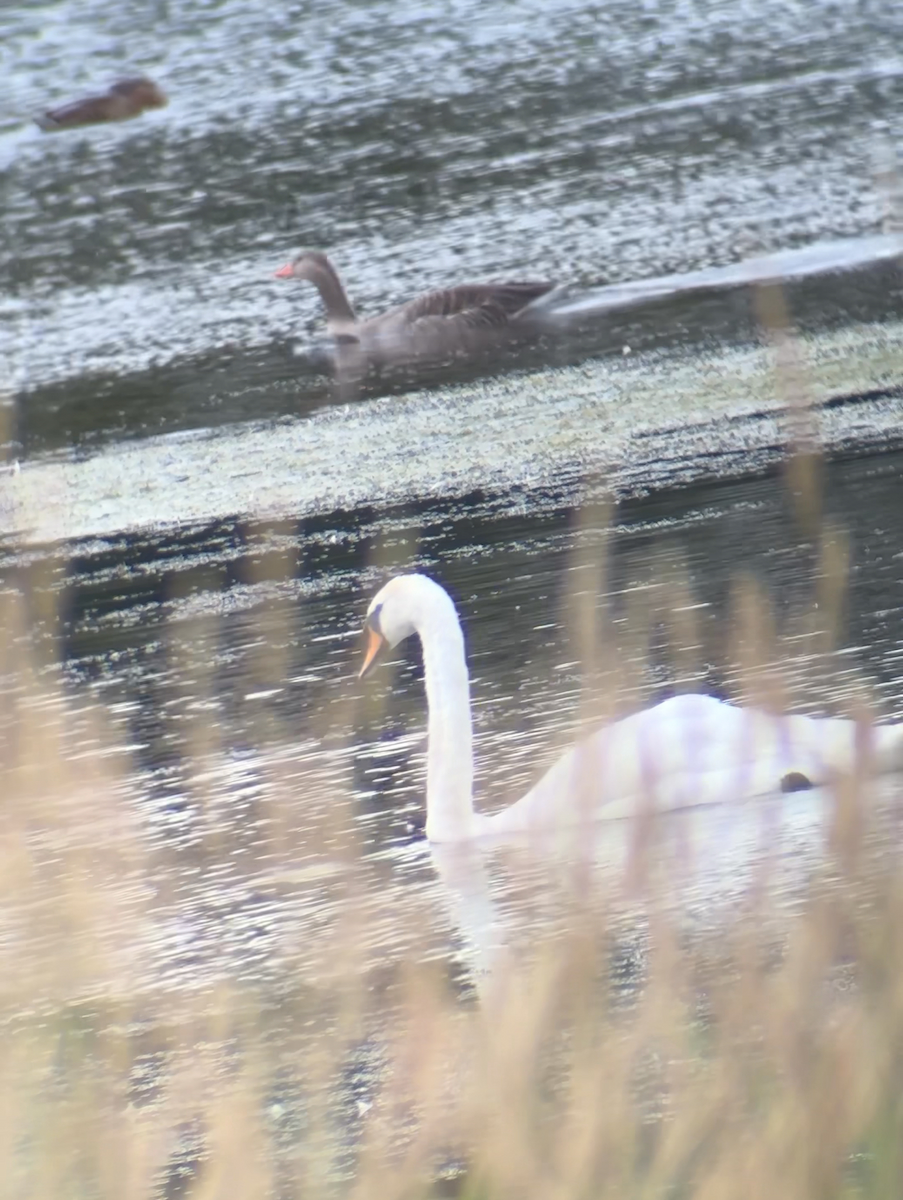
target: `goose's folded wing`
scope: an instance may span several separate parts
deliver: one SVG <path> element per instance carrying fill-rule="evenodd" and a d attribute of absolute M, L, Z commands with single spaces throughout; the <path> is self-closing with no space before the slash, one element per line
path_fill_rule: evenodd
<path fill-rule="evenodd" d="M 553 289 L 554 285 L 546 281 L 522 282 L 482 285 L 466 285 L 430 292 L 405 305 L 394 313 L 409 326 L 438 321 L 466 329 L 489 328 L 503 326 L 534 301 Z"/>

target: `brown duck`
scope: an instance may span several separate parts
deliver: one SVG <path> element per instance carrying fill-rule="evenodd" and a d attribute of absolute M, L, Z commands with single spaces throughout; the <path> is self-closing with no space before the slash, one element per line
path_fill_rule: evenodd
<path fill-rule="evenodd" d="M 87 97 L 62 106 L 35 118 L 39 126 L 47 132 L 51 132 L 88 125 L 129 119 L 139 115 L 147 109 L 163 107 L 168 103 L 166 96 L 152 80 L 142 77 L 121 80 L 113 84 L 105 94 Z"/>
<path fill-rule="evenodd" d="M 356 349 L 372 365 L 383 366 L 412 361 L 449 359 L 474 354 L 531 327 L 531 306 L 556 286 L 549 281 L 519 281 L 490 284 L 465 284 L 429 292 L 380 315 L 359 321 L 335 269 L 324 253 L 307 250 L 274 274 L 279 278 L 292 278 L 312 282 L 318 290 L 327 312 L 327 328 L 340 350 Z"/>

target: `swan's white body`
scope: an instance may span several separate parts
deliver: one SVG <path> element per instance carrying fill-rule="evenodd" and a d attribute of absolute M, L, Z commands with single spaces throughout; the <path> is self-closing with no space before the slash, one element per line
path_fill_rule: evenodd
<path fill-rule="evenodd" d="M 362 674 L 368 669 L 381 645 L 393 646 L 415 632 L 422 640 L 428 709 L 427 802 L 426 836 L 433 842 L 454 842 L 482 836 L 534 831 L 591 820 L 622 817 L 639 810 L 668 810 L 777 792 L 788 775 L 798 774 L 816 786 L 867 763 L 872 770 L 885 771 L 903 768 L 903 725 L 864 727 L 850 720 L 775 714 L 742 708 L 699 694 L 680 695 L 604 727 L 566 752 L 518 802 L 493 815 L 478 814 L 473 809 L 473 757 L 469 682 L 462 634 L 455 607 L 444 589 L 423 575 L 409 575 L 393 578 L 372 600 L 366 619 L 372 643 Z"/>

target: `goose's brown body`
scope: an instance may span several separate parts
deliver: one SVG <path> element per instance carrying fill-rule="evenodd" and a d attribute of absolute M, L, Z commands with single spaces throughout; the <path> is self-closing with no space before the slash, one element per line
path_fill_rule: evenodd
<path fill-rule="evenodd" d="M 325 254 L 308 250 L 276 273 L 277 277 L 309 281 L 317 287 L 327 312 L 327 329 L 340 348 L 355 349 L 376 365 L 425 360 L 433 361 L 471 355 L 529 326 L 532 305 L 556 286 L 549 281 L 517 281 L 492 284 L 468 284 L 432 291 L 379 315 L 359 321 L 335 269 Z"/>

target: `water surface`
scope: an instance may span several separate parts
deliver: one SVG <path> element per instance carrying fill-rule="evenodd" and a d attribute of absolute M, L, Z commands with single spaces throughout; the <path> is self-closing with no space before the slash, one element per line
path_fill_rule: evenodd
<path fill-rule="evenodd" d="M 577 736 L 586 717 L 623 714 L 679 689 L 694 688 L 749 701 L 757 686 L 732 635 L 737 580 L 754 580 L 778 635 L 761 660 L 779 670 L 789 707 L 816 714 L 853 712 L 865 701 L 883 718 L 903 719 L 903 574 L 898 507 L 899 454 L 840 460 L 824 469 L 824 534 L 814 533 L 797 501 L 776 477 L 688 487 L 607 507 L 603 497 L 580 508 L 568 492 L 532 492 L 520 507 L 477 495 L 269 523 L 228 520 L 74 542 L 47 552 L 9 554 L 5 579 L 30 595 L 38 613 L 54 593 L 62 606 L 58 637 L 68 686 L 80 704 L 107 706 L 117 740 L 133 748 L 129 801 L 157 852 L 161 941 L 145 961 L 154 972 L 192 979 L 277 972 L 286 955 L 312 978 L 329 968 L 329 944 L 352 894 L 381 931 L 364 953 L 376 965 L 416 952 L 448 956 L 462 944 L 448 911 L 448 890 L 434 872 L 415 830 L 422 816 L 424 703 L 417 645 L 403 646 L 399 666 L 357 683 L 360 629 L 367 601 L 389 570 L 423 568 L 442 580 L 456 598 L 464 623 L 473 684 L 479 804 L 490 808 L 517 798 L 558 750 Z M 757 825 L 734 828 L 729 806 L 699 833 L 721 845 L 694 882 L 694 897 L 721 878 L 736 892 L 755 859 Z M 803 846 L 816 855 L 828 800 L 793 799 L 795 864 Z M 578 635 L 581 597 L 596 613 L 599 637 L 593 666 Z M 849 556 L 849 590 L 831 606 L 833 553 Z M 497 903 L 521 876 L 510 867 L 495 882 Z"/>
<path fill-rule="evenodd" d="M 315 295 L 270 278 L 298 245 L 318 245 L 333 254 L 362 310 L 370 313 L 422 290 L 467 279 L 547 276 L 586 288 L 718 268 L 763 253 L 870 235 L 880 227 L 884 201 L 875 186 L 875 148 L 901 118 L 901 19 L 892 6 L 857 9 L 777 3 L 519 4 L 298 4 L 279 12 L 229 1 L 215 4 L 174 3 L 127 18 L 107 4 L 24 4 L 3 16 L 3 68 L 9 91 L 0 123 L 0 191 L 3 201 L 0 348 L 10 364 L 9 388 L 20 396 L 17 440 L 28 453 L 121 429 L 143 433 L 300 410 L 325 400 L 323 385 L 291 353 L 323 328 Z M 153 75 L 171 96 L 170 107 L 125 124 L 47 137 L 29 122 L 31 114 L 139 69 Z M 864 286 L 867 318 L 900 311 L 899 289 L 881 276 Z M 605 322 L 596 321 L 573 355 L 612 349 Z M 679 343 L 686 321 L 669 335 Z"/>
<path fill-rule="evenodd" d="M 903 291 L 874 158 L 901 119 L 903 15 L 893 6 L 680 3 L 306 4 L 171 3 L 137 12 L 92 2 L 19 5 L 0 16 L 7 103 L 0 116 L 0 341 L 4 460 L 22 465 L 0 475 L 1 587 L 25 596 L 31 638 L 49 679 L 59 672 L 79 713 L 108 712 L 124 765 L 121 796 L 153 851 L 153 937 L 140 964 L 148 976 L 193 984 L 221 978 L 319 977 L 330 970 L 335 931 L 358 904 L 372 917 L 367 963 L 399 962 L 412 953 L 449 959 L 463 944 L 432 863 L 408 827 L 422 808 L 423 700 L 416 648 L 364 689 L 355 682 L 357 633 L 368 598 L 391 568 L 428 568 L 454 592 L 465 623 L 474 688 L 480 803 L 510 801 L 592 712 L 624 713 L 675 688 L 700 687 L 748 700 L 756 684 L 731 637 L 737 579 L 756 580 L 778 631 L 763 660 L 781 665 L 788 705 L 805 712 L 851 711 L 867 697 L 882 717 L 902 717 L 899 479 Z M 465 278 L 546 277 L 567 283 L 544 336 L 525 358 L 491 364 L 487 378 L 444 377 L 337 394 L 306 353 L 323 333 L 317 298 L 270 276 L 300 244 L 333 254 L 362 313 Z M 170 106 L 132 123 L 45 137 L 30 115 L 141 69 L 171 94 Z M 780 371 L 759 330 L 758 284 L 783 279 L 799 373 Z M 786 463 L 787 449 L 826 451 L 815 507 Z M 817 853 L 816 802 L 798 800 L 792 843 Z M 575 634 L 588 602 L 601 637 L 593 665 Z M 87 715 L 71 732 L 73 758 L 100 752 Z M 518 886 L 500 874 L 491 898 L 517 911 Z M 730 855 L 716 867 L 743 884 Z M 848 591 L 831 590 L 848 558 Z M 750 840 L 724 839 L 749 861 Z"/>

